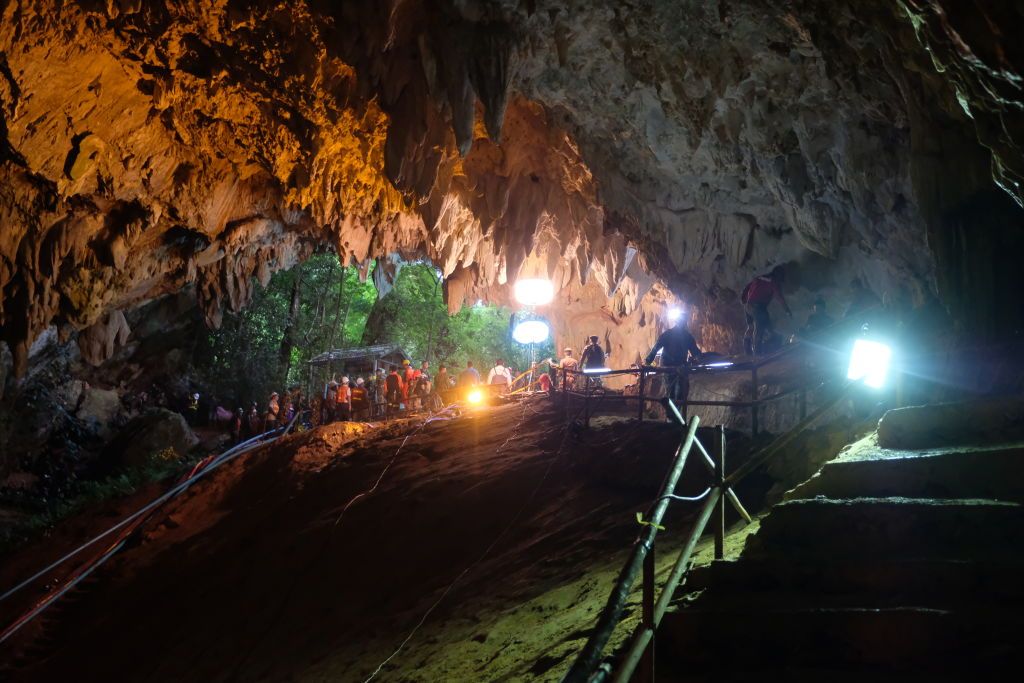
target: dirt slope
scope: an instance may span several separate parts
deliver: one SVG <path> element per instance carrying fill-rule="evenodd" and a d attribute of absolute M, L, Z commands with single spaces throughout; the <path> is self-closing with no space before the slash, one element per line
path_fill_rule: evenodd
<path fill-rule="evenodd" d="M 647 425 L 640 436 L 624 421 L 598 423 L 584 446 L 564 430 L 562 414 L 539 402 L 489 409 L 412 430 L 417 423 L 361 434 L 335 426 L 300 435 L 238 463 L 196 487 L 153 521 L 143 542 L 112 560 L 87 587 L 53 611 L 44 633 L 15 658 L 11 649 L 1 655 L 18 680 L 219 681 L 363 681 L 397 648 L 440 597 L 445 596 L 404 647 L 378 674 L 377 680 L 530 680 L 557 677 L 592 623 L 637 528 L 633 515 L 652 499 L 678 438 L 678 430 L 667 425 Z M 702 491 L 707 476 L 692 462 L 684 492 Z M 380 478 L 379 487 L 344 510 L 346 504 Z M 677 519 L 668 520 L 671 531 L 682 528 Z M 412 433 L 403 450 L 394 457 L 405 436 Z"/>

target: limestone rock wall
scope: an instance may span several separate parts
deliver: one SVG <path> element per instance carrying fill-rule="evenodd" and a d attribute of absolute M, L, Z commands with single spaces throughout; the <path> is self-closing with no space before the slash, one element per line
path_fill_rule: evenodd
<path fill-rule="evenodd" d="M 16 372 L 24 372 L 32 341 L 53 324 L 64 339 L 78 333 L 85 358 L 99 363 L 129 337 L 117 314 L 139 302 L 192 286 L 209 325 L 246 304 L 255 285 L 327 243 L 356 264 L 377 257 L 428 257 L 442 268 L 451 307 L 479 298 L 506 300 L 508 283 L 521 273 L 546 273 L 559 283 L 561 334 L 570 340 L 597 327 L 617 353 L 630 358 L 652 339 L 666 302 L 676 296 L 692 305 L 703 343 L 722 350 L 734 347 L 741 322 L 735 296 L 749 276 L 781 263 L 791 270 L 787 287 L 797 309 L 822 292 L 840 305 L 850 278 L 861 277 L 877 292 L 913 296 L 938 288 L 962 319 L 976 325 L 1006 317 L 971 303 L 1021 280 L 1010 259 L 996 257 L 992 278 L 946 276 L 1020 230 L 1023 57 L 1016 42 L 1023 11 L 1014 3 L 937 0 L 811 2 L 807 0 L 367 0 L 353 2 L 8 0 L 0 4 L 0 323 Z M 972 217 L 989 213 L 993 188 L 1010 204 L 977 240 Z"/>

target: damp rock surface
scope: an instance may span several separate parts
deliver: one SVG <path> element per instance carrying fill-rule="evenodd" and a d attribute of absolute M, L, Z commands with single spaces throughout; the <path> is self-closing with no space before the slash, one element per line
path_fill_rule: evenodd
<path fill-rule="evenodd" d="M 735 347 L 741 319 L 736 294 L 751 275 L 781 263 L 790 267 L 789 294 L 803 307 L 819 292 L 844 305 L 851 278 L 904 300 L 938 288 L 959 318 L 993 331 L 1016 323 L 998 310 L 1020 278 L 1001 249 L 1020 244 L 1022 58 L 1006 28 L 1021 24 L 1021 9 L 1012 3 L 978 2 L 970 12 L 947 0 L 818 3 L 747 0 L 728 2 L 420 2 L 287 3 L 57 2 L 5 2 L 0 21 L 0 320 L 16 374 L 25 373 L 32 342 L 53 324 L 64 337 L 77 334 L 85 360 L 100 364 L 131 337 L 119 310 L 191 286 L 209 325 L 247 304 L 256 283 L 327 245 L 357 263 L 395 255 L 430 258 L 447 275 L 446 295 L 453 309 L 479 298 L 507 301 L 506 284 L 522 274 L 554 277 L 561 334 L 601 333 L 628 358 L 650 342 L 669 291 L 695 304 L 700 338 L 713 348 Z"/>

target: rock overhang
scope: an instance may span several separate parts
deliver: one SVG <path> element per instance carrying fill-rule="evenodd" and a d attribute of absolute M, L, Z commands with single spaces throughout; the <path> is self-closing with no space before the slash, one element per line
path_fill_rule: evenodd
<path fill-rule="evenodd" d="M 1019 200 L 1020 57 L 997 27 L 1020 19 L 1020 11 L 985 2 L 977 9 L 991 30 L 946 2 L 867 3 L 687 2 L 407 2 L 394 3 L 7 3 L 0 32 L 0 125 L 4 192 L 0 199 L 0 322 L 21 367 L 33 338 L 55 323 L 67 334 L 83 330 L 88 359 L 99 362 L 125 330 L 116 311 L 193 284 L 209 324 L 246 304 L 254 286 L 327 244 L 355 264 L 391 255 L 429 258 L 443 271 L 450 307 L 479 298 L 507 301 L 506 284 L 522 272 L 548 275 L 561 289 L 557 315 L 570 341 L 598 327 L 626 357 L 652 339 L 664 300 L 676 295 L 693 303 L 704 340 L 722 348 L 736 342 L 735 296 L 749 275 L 782 262 L 801 274 L 790 286 L 797 299 L 841 291 L 853 276 L 879 290 L 928 290 L 945 285 L 947 212 L 994 185 Z"/>

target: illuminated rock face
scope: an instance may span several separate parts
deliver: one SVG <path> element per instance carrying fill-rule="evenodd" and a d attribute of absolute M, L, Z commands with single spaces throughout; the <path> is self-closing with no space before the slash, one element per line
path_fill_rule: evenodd
<path fill-rule="evenodd" d="M 505 284 L 521 273 L 550 275 L 558 285 L 566 338 L 598 333 L 627 358 L 651 342 L 669 291 L 695 304 L 702 340 L 717 348 L 735 347 L 739 318 L 736 295 L 749 276 L 779 263 L 790 265 L 793 302 L 805 306 L 819 292 L 839 300 L 851 277 L 863 277 L 874 290 L 915 294 L 938 286 L 965 324 L 988 324 L 998 312 L 978 305 L 1020 277 L 999 263 L 983 278 L 962 265 L 999 257 L 1000 240 L 1020 240 L 1020 215 L 1007 197 L 1021 198 L 1024 59 L 1013 31 L 1024 17 L 1014 3 L 921 0 L 819 3 L 760 0 L 615 2 L 364 0 L 360 2 L 11 2 L 0 11 L 0 323 L 17 371 L 23 371 L 31 342 L 53 324 L 64 338 L 77 332 L 85 359 L 101 363 L 130 333 L 119 311 L 193 284 L 208 323 L 246 304 L 254 285 L 327 243 L 355 262 L 392 254 L 429 257 L 450 277 L 445 288 L 453 309 L 470 299 L 507 300 Z"/>

